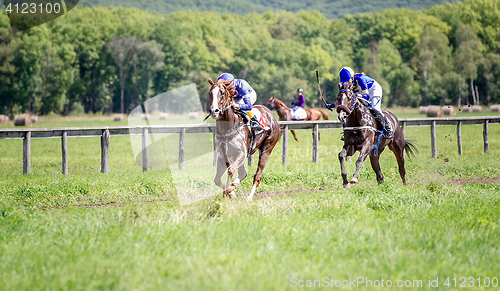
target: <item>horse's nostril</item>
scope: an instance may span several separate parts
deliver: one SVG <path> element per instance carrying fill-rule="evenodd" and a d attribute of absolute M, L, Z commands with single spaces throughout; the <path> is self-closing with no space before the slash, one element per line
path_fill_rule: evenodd
<path fill-rule="evenodd" d="M 219 112 L 219 109 L 215 109 L 214 112 L 217 113 Z"/>

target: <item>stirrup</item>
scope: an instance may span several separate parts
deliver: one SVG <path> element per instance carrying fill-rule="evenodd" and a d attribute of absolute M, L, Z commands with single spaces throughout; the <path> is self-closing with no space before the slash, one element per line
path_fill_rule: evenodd
<path fill-rule="evenodd" d="M 250 126 L 252 129 L 263 130 L 263 128 L 260 124 L 260 123 L 252 119 L 250 121 Z"/>
<path fill-rule="evenodd" d="M 389 139 L 394 137 L 393 132 L 393 130 L 390 129 L 390 126 L 389 127 L 390 130 L 387 130 L 385 127 L 383 130 L 383 135 L 387 138 Z"/>

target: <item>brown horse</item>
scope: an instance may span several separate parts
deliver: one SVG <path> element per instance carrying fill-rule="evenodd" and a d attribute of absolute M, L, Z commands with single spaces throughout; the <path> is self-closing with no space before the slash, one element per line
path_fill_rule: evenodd
<path fill-rule="evenodd" d="M 394 132 L 394 138 L 387 139 L 378 128 L 383 128 L 382 125 L 377 123 L 367 106 L 363 105 L 354 92 L 352 83 L 345 83 L 345 86 L 339 85 L 340 90 L 337 97 L 337 110 L 340 120 L 344 125 L 344 145 L 342 150 L 338 155 L 340 162 L 344 188 L 350 186 L 349 183 L 354 184 L 358 183 L 358 177 L 359 171 L 366 157 L 370 156 L 371 165 L 376 174 L 378 183 L 383 183 L 384 177 L 380 169 L 379 158 L 386 146 L 393 152 L 397 159 L 399 171 L 403 184 L 406 184 L 405 158 L 404 154 L 405 150 L 408 157 L 417 149 L 411 141 L 405 140 L 403 133 L 396 116 L 387 110 L 383 110 L 383 113 L 390 122 Z M 359 158 L 356 162 L 356 169 L 354 175 L 348 183 L 344 162 L 344 158 L 354 155 L 356 151 L 360 152 Z"/>
<path fill-rule="evenodd" d="M 290 112 L 290 108 L 289 108 L 280 100 L 274 97 L 271 97 L 268 102 L 267 107 L 271 110 L 276 110 L 278 114 L 280 121 L 292 121 L 292 117 Z M 305 110 L 307 114 L 306 121 L 311 121 L 320 120 L 322 116 L 324 120 L 329 120 L 327 112 L 321 109 L 317 109 L 307 108 Z M 297 138 L 294 130 L 291 130 L 292 134 L 297 142 L 299 142 Z"/>
<path fill-rule="evenodd" d="M 279 139 L 280 135 L 280 129 L 276 120 L 270 110 L 263 106 L 254 106 L 260 113 L 267 126 L 267 127 L 252 135 L 252 131 L 248 127 L 243 120 L 243 117 L 236 113 L 232 106 L 233 102 L 233 98 L 237 93 L 234 86 L 230 81 L 220 80 L 216 83 L 209 79 L 208 81 L 212 87 L 209 92 L 210 98 L 210 113 L 212 118 L 216 120 L 216 152 L 218 157 L 217 162 L 217 171 L 214 181 L 216 185 L 224 190 L 223 196 L 235 197 L 234 191 L 241 182 L 247 175 L 245 167 L 245 161 L 248 155 L 254 154 L 258 150 L 260 150 L 258 168 L 254 177 L 252 190 L 248 198 L 251 200 L 262 179 L 262 172 L 272 151 Z M 227 168 L 228 175 L 226 185 L 222 185 L 221 178 Z M 238 170 L 238 177 L 231 183 L 232 178 L 236 170 Z"/>

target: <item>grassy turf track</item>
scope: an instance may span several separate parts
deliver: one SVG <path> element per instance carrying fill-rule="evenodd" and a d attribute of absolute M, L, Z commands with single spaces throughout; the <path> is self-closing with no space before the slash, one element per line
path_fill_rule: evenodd
<path fill-rule="evenodd" d="M 462 128 L 464 156 L 457 156 L 455 126 L 437 127 L 439 159 L 430 159 L 430 128 L 407 128 L 406 137 L 416 141 L 420 152 L 407 166 L 409 186 L 402 186 L 393 154 L 388 150 L 382 154 L 381 165 L 387 183 L 378 186 L 368 161 L 361 170 L 359 185 L 348 191 L 342 189 L 337 155 L 341 147 L 339 130 L 321 130 L 320 163 L 312 164 L 311 131 L 298 131 L 300 143 L 290 140 L 288 166 L 281 166 L 281 142 L 271 157 L 255 200 L 222 200 L 219 196 L 184 206 L 177 200 L 169 170 L 159 169 L 144 174 L 135 162 L 128 137 L 111 137 L 110 175 L 101 175 L 99 138 L 82 138 L 68 139 L 70 176 L 60 175 L 60 139 L 32 140 L 32 175 L 22 177 L 22 140 L 0 140 L 0 290 L 64 289 L 91 290 L 253 289 L 290 289 L 290 277 L 300 280 L 320 280 L 325 277 L 343 280 L 359 276 L 374 280 L 422 280 L 424 288 L 405 288 L 409 290 L 428 290 L 428 277 L 439 277 L 440 290 L 458 290 L 458 288 L 442 288 L 446 277 L 500 277 L 500 183 L 455 185 L 450 180 L 500 176 L 500 125 L 490 125 L 490 154 L 482 154 L 482 127 L 467 125 Z M 249 192 L 255 166 L 251 166 L 248 177 L 236 192 L 243 195 Z M 202 174 L 190 169 L 199 176 L 200 188 L 209 186 L 214 173 Z M 85 126 L 103 122 L 76 121 L 70 126 Z M 348 174 L 353 174 L 354 163 L 347 163 Z M 289 190 L 310 189 L 315 191 L 296 193 Z M 48 126 L 58 126 L 59 120 L 51 120 Z M 372 290 L 360 284 L 356 290 Z M 414 117 L 402 111 L 397 116 Z M 467 290 L 481 290 L 477 285 Z"/>

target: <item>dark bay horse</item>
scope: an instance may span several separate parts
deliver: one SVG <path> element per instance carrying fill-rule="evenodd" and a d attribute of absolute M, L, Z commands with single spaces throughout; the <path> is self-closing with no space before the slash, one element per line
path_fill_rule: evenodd
<path fill-rule="evenodd" d="M 276 110 L 278 114 L 280 121 L 292 121 L 292 117 L 290 112 L 290 108 L 289 108 L 280 100 L 274 97 L 271 97 L 268 102 L 267 107 L 271 110 Z M 307 108 L 305 110 L 307 114 L 306 121 L 313 121 L 320 120 L 322 116 L 324 120 L 329 120 L 327 112 L 323 110 L 319 109 Z M 294 130 L 291 130 L 292 134 L 297 142 L 299 142 L 297 138 Z"/>
<path fill-rule="evenodd" d="M 218 157 L 217 162 L 217 172 L 214 181 L 216 185 L 224 190 L 223 196 L 235 197 L 234 191 L 241 182 L 247 175 L 245 167 L 245 161 L 249 154 L 254 154 L 258 149 L 260 152 L 259 157 L 258 168 L 254 177 L 252 190 L 248 198 L 251 200 L 262 179 L 262 172 L 272 151 L 280 137 L 280 129 L 274 116 L 268 108 L 257 105 L 252 107 L 259 111 L 268 127 L 255 133 L 255 139 L 251 143 L 251 131 L 245 124 L 242 117 L 236 113 L 232 106 L 233 102 L 233 97 L 237 95 L 235 87 L 230 81 L 220 80 L 214 83 L 210 78 L 208 81 L 212 87 L 209 92 L 210 100 L 210 109 L 211 117 L 216 120 L 216 152 Z M 223 185 L 221 178 L 227 168 L 228 175 L 227 182 Z M 232 178 L 237 169 L 238 171 L 238 177 L 231 183 Z"/>
<path fill-rule="evenodd" d="M 337 110 L 340 120 L 344 125 L 344 145 L 342 150 L 338 155 L 340 162 L 344 187 L 350 187 L 349 183 L 354 184 L 358 182 L 358 177 L 359 171 L 366 157 L 369 156 L 372 167 L 376 174 L 378 183 L 383 183 L 384 177 L 380 169 L 379 158 L 386 146 L 393 152 L 397 160 L 399 171 L 403 184 L 406 184 L 405 158 L 404 154 L 405 150 L 408 157 L 417 150 L 413 143 L 405 138 L 396 116 L 387 110 L 383 110 L 383 114 L 387 117 L 393 129 L 394 138 L 387 139 L 379 129 L 383 126 L 378 124 L 368 109 L 358 98 L 356 94 L 352 91 L 353 87 L 353 83 L 345 83 L 343 86 L 339 84 L 340 90 L 337 97 Z M 359 158 L 356 162 L 356 169 L 354 175 L 348 183 L 344 162 L 344 158 L 354 155 L 356 151 L 360 152 Z"/>

